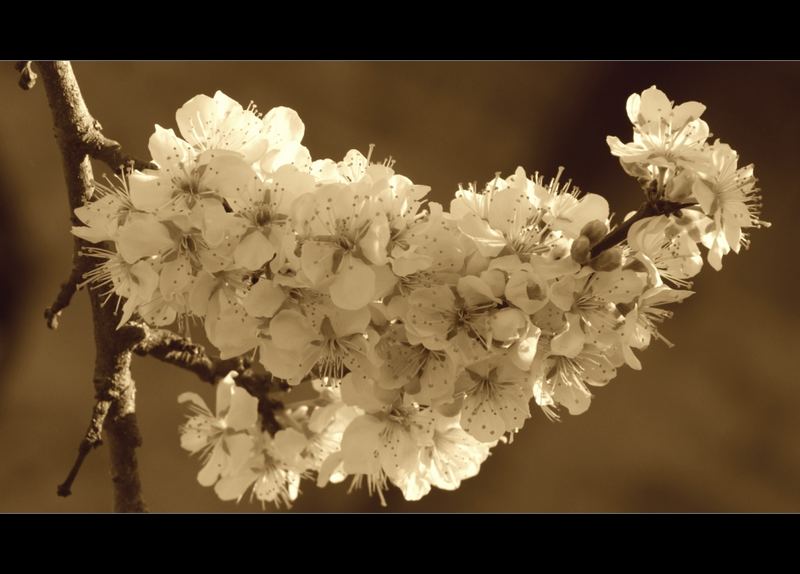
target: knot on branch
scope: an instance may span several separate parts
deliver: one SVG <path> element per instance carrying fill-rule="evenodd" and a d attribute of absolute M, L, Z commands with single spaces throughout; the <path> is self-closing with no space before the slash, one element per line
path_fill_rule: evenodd
<path fill-rule="evenodd" d="M 125 397 L 125 389 L 121 388 L 117 385 L 110 384 L 106 378 L 96 378 L 94 381 L 95 388 L 98 389 L 95 394 L 95 400 L 108 402 L 112 403 L 120 400 Z"/>
<path fill-rule="evenodd" d="M 38 76 L 33 70 L 31 61 L 20 61 L 15 64 L 15 69 L 20 72 L 20 75 L 18 84 L 20 88 L 27 91 L 33 88 L 36 84 Z"/>
<path fill-rule="evenodd" d="M 146 339 L 147 335 L 147 331 L 143 328 L 142 324 L 136 323 L 128 323 L 116 330 L 116 343 L 120 351 L 125 351 L 134 350 L 140 343 Z"/>

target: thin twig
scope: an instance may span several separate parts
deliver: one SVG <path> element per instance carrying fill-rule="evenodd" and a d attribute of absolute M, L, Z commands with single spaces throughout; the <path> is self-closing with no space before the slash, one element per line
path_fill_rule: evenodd
<path fill-rule="evenodd" d="M 70 496 L 72 484 L 77 476 L 84 460 L 91 450 L 102 444 L 102 431 L 111 403 L 109 400 L 98 400 L 95 404 L 89 426 L 82 441 L 79 446 L 78 454 L 73 466 L 64 482 L 58 486 L 57 491 L 58 496 L 65 497 Z"/>
<path fill-rule="evenodd" d="M 61 286 L 53 304 L 44 311 L 44 315 L 49 329 L 54 330 L 58 329 L 61 312 L 68 307 L 74 295 L 80 288 L 80 284 L 88 266 L 86 258 L 77 253 L 73 259 L 73 267 L 69 277 Z"/>
<path fill-rule="evenodd" d="M 633 224 L 645 218 L 661 215 L 668 215 L 679 212 L 681 209 L 695 205 L 688 203 L 678 203 L 661 200 L 655 201 L 648 201 L 642 204 L 635 214 L 623 222 L 612 230 L 604 237 L 591 249 L 590 256 L 592 258 L 596 257 L 603 252 L 626 240 L 628 232 Z"/>
<path fill-rule="evenodd" d="M 118 142 L 106 137 L 97 129 L 87 135 L 89 148 L 87 150 L 90 156 L 107 164 L 109 168 L 115 171 L 137 169 L 135 170 L 152 169 L 158 169 L 158 166 L 152 162 L 146 162 L 135 158 L 123 152 L 122 147 Z M 95 126 L 100 126 L 96 122 Z"/>
<path fill-rule="evenodd" d="M 645 202 L 637 211 L 635 214 L 617 226 L 602 238 L 590 251 L 590 257 L 592 258 L 626 240 L 629 229 L 635 222 L 648 217 L 654 216 L 658 214 L 654 206 L 649 202 Z"/>

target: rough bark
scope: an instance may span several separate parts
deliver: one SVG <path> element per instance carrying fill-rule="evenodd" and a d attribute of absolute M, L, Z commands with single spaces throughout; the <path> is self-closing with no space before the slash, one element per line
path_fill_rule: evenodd
<path fill-rule="evenodd" d="M 114 512 L 144 512 L 146 508 L 142 495 L 136 453 L 141 441 L 135 414 L 135 386 L 130 369 L 132 350 L 141 340 L 141 330 L 128 328 L 116 329 L 117 321 L 113 306 L 103 306 L 96 291 L 88 290 L 92 308 L 96 354 L 93 381 L 99 410 L 107 401 L 108 407 L 103 426 L 105 441 L 109 448 L 114 492 Z M 71 213 L 93 194 L 93 175 L 90 156 L 96 157 L 115 167 L 127 163 L 118 143 L 103 136 L 96 121 L 91 116 L 82 96 L 70 62 L 38 62 L 39 73 L 47 94 L 61 155 Z M 58 304 L 68 301 L 74 291 L 76 272 L 61 291 L 70 295 L 56 298 Z M 74 238 L 75 264 L 82 259 L 78 254 L 85 245 L 83 240 Z M 60 307 L 52 315 L 57 317 Z"/>

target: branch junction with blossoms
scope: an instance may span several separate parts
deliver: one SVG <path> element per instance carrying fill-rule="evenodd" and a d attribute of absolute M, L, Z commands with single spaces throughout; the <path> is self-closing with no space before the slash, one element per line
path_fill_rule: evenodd
<path fill-rule="evenodd" d="M 92 198 L 76 210 L 75 236 L 93 245 L 82 252 L 91 265 L 83 280 L 119 309 L 119 326 L 143 323 L 147 329 L 173 329 L 178 340 L 199 326 L 219 353 L 218 363 L 204 362 L 197 368 L 218 382 L 213 410 L 194 392 L 180 395 L 190 414 L 180 430 L 182 448 L 202 458 L 198 481 L 224 500 L 240 500 L 248 494 L 263 504 L 291 505 L 306 478 L 321 487 L 348 479 L 381 497 L 391 483 L 409 500 L 419 500 L 434 487 L 451 491 L 478 472 L 494 447 L 511 439 L 531 415 L 531 400 L 551 419 L 588 410 L 594 388 L 608 384 L 622 366 L 641 369 L 638 353 L 661 336 L 658 325 L 673 314 L 667 307 L 692 295 L 690 279 L 703 268 L 702 244 L 709 264 L 719 271 L 724 256 L 748 246 L 749 229 L 769 225 L 760 219 L 760 198 L 752 165 L 740 166 L 737 152 L 721 141 L 710 142 L 702 103 L 675 105 L 656 86 L 629 97 L 626 108 L 634 129 L 631 143 L 608 137 L 610 151 L 643 189 L 643 206 L 614 226 L 604 197 L 582 193 L 559 173 L 551 179 L 519 169 L 507 177 L 496 176 L 482 188 L 459 188 L 448 207 L 425 199 L 430 189 L 394 171 L 393 161 L 372 162 L 372 152 L 349 151 L 341 161 L 314 159 L 302 142 L 305 126 L 295 111 L 280 106 L 263 115 L 222 94 L 194 96 L 175 113 L 179 133 L 157 125 L 148 145 L 153 161 L 96 184 Z"/>

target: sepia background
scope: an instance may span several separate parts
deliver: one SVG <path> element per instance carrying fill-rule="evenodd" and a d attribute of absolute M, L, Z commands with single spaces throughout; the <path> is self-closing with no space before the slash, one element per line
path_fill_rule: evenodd
<path fill-rule="evenodd" d="M 193 95 L 221 90 L 245 104 L 252 99 L 263 112 L 278 104 L 296 108 L 306 124 L 305 142 L 314 157 L 341 158 L 349 148 L 376 144 L 375 158 L 394 156 L 397 171 L 433 188 L 432 199 L 447 203 L 459 182 L 488 181 L 497 170 L 509 175 L 517 165 L 551 175 L 560 164 L 581 189 L 606 195 L 618 217 L 639 206 L 639 191 L 608 151 L 604 138 L 611 133 L 627 141 L 632 131 L 625 113 L 626 96 L 655 84 L 673 100 L 705 102 L 711 131 L 739 150 L 743 163 L 754 162 L 765 198 L 764 216 L 774 228 L 753 233 L 750 252 L 725 257 L 722 273 L 706 267 L 695 283 L 696 295 L 680 306 L 662 332 L 677 345 L 670 350 L 656 341 L 642 356 L 643 372 L 622 368 L 617 379 L 599 391 L 588 413 L 552 424 L 537 410 L 511 446 L 498 446 L 477 477 L 466 481 L 457 492 L 435 491 L 418 503 L 405 503 L 396 488 L 388 494 L 389 511 L 611 511 L 800 511 L 800 336 L 797 286 L 800 132 L 800 63 L 408 62 L 118 62 L 76 62 L 74 68 L 89 107 L 108 135 L 142 158 L 155 123 L 174 128 L 174 111 Z M 42 85 L 29 92 L 20 91 L 12 62 L 0 65 L 0 365 L 0 512 L 77 512 L 110 510 L 111 498 L 107 451 L 101 448 L 88 457 L 69 499 L 54 494 L 72 464 L 92 406 L 93 347 L 88 300 L 82 292 L 64 314 L 58 332 L 48 331 L 41 316 L 69 271 L 72 245 L 60 161 Z M 177 428 L 185 416 L 176 399 L 180 392 L 194 390 L 211 400 L 214 392 L 187 374 L 151 359 L 135 358 L 138 414 L 145 443 L 139 454 L 145 497 L 153 512 L 259 511 L 258 505 L 223 503 L 196 482 L 198 463 L 179 448 Z M 364 490 L 347 495 L 344 483 L 321 490 L 306 482 L 295 511 L 382 511 Z"/>

